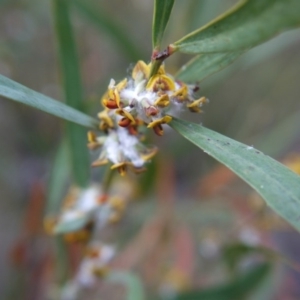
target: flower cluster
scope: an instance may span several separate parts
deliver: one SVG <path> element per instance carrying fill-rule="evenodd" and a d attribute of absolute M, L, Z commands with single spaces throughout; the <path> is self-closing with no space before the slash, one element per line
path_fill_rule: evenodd
<path fill-rule="evenodd" d="M 157 152 L 156 148 L 149 149 L 142 145 L 141 140 L 142 136 L 139 132 L 139 128 L 144 125 L 153 129 L 157 135 L 163 136 L 163 129 L 162 125 L 171 121 L 172 117 L 168 114 L 177 107 L 186 108 L 192 112 L 201 112 L 202 105 L 208 101 L 204 96 L 195 100 L 195 93 L 198 89 L 198 87 L 187 85 L 180 81 L 176 80 L 170 75 L 166 73 L 163 65 L 159 67 L 158 73 L 150 77 L 151 64 L 147 65 L 144 61 L 138 61 L 132 71 L 131 78 L 126 78 L 117 84 L 112 78 L 109 84 L 108 89 L 101 101 L 105 109 L 98 114 L 100 121 L 100 129 L 107 134 L 98 138 L 94 132 L 89 132 L 88 137 L 88 144 L 89 148 L 94 149 L 98 147 L 103 147 L 99 157 L 93 164 L 93 166 L 99 166 L 110 162 L 113 164 L 111 168 L 119 171 L 121 175 L 125 174 L 128 167 L 137 173 L 143 171 L 145 163 Z"/>
<path fill-rule="evenodd" d="M 106 225 L 118 222 L 120 220 L 133 193 L 133 187 L 131 181 L 126 181 L 123 183 L 119 182 L 113 183 L 113 190 L 109 190 L 109 194 L 104 193 L 100 187 L 94 184 L 85 189 L 82 189 L 78 187 L 72 186 L 63 201 L 63 206 L 59 215 L 54 217 L 50 216 L 46 217 L 45 222 L 46 231 L 50 234 L 57 234 L 64 233 L 65 240 L 69 242 L 84 242 L 89 240 L 90 235 L 94 228 L 101 229 Z"/>
<path fill-rule="evenodd" d="M 78 299 L 78 296 L 83 288 L 91 288 L 97 286 L 97 280 L 106 276 L 110 272 L 108 265 L 115 255 L 115 248 L 110 245 L 103 244 L 100 242 L 93 242 L 87 247 L 85 252 L 85 256 L 82 260 L 79 266 L 76 276 L 66 284 L 63 288 L 61 292 L 60 299 L 65 300 L 71 300 Z"/>
<path fill-rule="evenodd" d="M 115 129 L 110 129 L 108 134 L 104 136 L 97 137 L 93 132 L 89 132 L 88 136 L 89 142 L 88 146 L 92 149 L 94 149 L 98 147 L 102 147 L 99 157 L 91 166 L 100 166 L 108 163 L 109 161 L 113 163 L 111 169 L 117 169 L 121 175 L 124 175 L 128 167 L 136 173 L 144 172 L 142 171 L 146 170 L 143 167 L 146 161 L 150 159 L 155 155 L 157 151 L 156 147 L 148 148 L 141 143 L 139 137 L 130 133 L 126 128 L 118 127 Z"/>
<path fill-rule="evenodd" d="M 85 287 L 90 287 L 96 284 L 98 277 L 104 277 L 109 270 L 107 266 L 114 256 L 116 251 L 114 246 L 103 244 L 99 242 L 95 242 L 87 247 L 85 256 L 80 265 L 79 270 L 74 280 L 79 284 Z"/>
<path fill-rule="evenodd" d="M 112 183 L 106 194 L 98 184 L 94 184 L 84 189 L 78 187 L 72 186 L 63 200 L 61 212 L 56 216 L 47 216 L 45 219 L 45 227 L 47 232 L 51 234 L 61 234 L 66 242 L 70 245 L 78 244 L 84 248 L 82 260 L 77 267 L 77 271 L 74 277 L 66 286 L 63 292 L 67 294 L 61 299 L 74 299 L 79 290 L 82 288 L 94 286 L 98 281 L 98 279 L 106 276 L 110 270 L 110 262 L 116 254 L 116 249 L 114 245 L 106 244 L 103 240 L 101 233 L 107 229 L 112 224 L 119 222 L 122 218 L 129 202 L 136 190 L 136 187 L 130 178 L 125 178 L 120 181 L 117 177 Z M 74 295 L 69 297 L 68 294 Z"/>

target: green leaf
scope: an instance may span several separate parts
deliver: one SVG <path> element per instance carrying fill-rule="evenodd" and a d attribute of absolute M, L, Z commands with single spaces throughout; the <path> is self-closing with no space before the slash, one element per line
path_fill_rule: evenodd
<path fill-rule="evenodd" d="M 54 241 L 54 251 L 55 259 L 54 264 L 55 278 L 58 284 L 62 286 L 66 283 L 70 275 L 70 257 L 68 251 L 68 247 L 67 243 L 64 239 L 63 236 L 55 236 Z"/>
<path fill-rule="evenodd" d="M 126 299 L 131 300 L 141 300 L 145 299 L 145 296 L 143 286 L 141 281 L 140 278 L 133 273 L 131 272 L 111 271 L 108 276 L 107 280 L 112 282 L 115 283 L 120 283 L 124 285 L 126 287 L 127 291 L 127 295 Z"/>
<path fill-rule="evenodd" d="M 276 262 L 283 263 L 298 272 L 299 272 L 299 264 L 283 254 L 272 249 L 273 248 L 268 248 L 260 245 L 254 246 L 247 245 L 242 243 L 234 242 L 234 243 L 223 246 L 222 253 L 222 257 L 224 262 L 232 274 L 236 274 L 239 269 L 241 261 L 243 258 L 255 255 L 255 256 L 259 255 L 260 259 L 263 258 L 269 262 Z"/>
<path fill-rule="evenodd" d="M 296 228 L 300 231 L 300 176 L 299 176 L 278 162 L 252 147 L 245 145 L 206 128 L 196 124 L 187 122 L 176 118 L 175 117 L 169 125 L 180 134 L 220 162 L 225 165 L 234 172 L 251 186 L 264 198 L 268 205 L 274 209 L 277 213 Z"/>
<path fill-rule="evenodd" d="M 240 243 L 232 243 L 234 244 L 225 245 L 222 250 L 222 254 L 224 262 L 225 262 L 229 269 L 232 273 L 236 273 L 238 269 L 239 264 L 244 257 L 255 254 L 259 254 L 266 258 L 268 261 L 273 260 L 276 258 L 281 259 L 282 259 L 282 257 L 272 249 L 261 246 L 251 246 L 246 244 Z"/>
<path fill-rule="evenodd" d="M 300 0 L 243 0 L 227 12 L 211 22 L 197 30 L 192 32 L 176 42 L 171 46 L 176 50 L 187 53 L 201 53 L 224 52 L 230 52 L 248 49 L 269 39 L 281 32 L 288 29 L 294 28 L 300 25 Z"/>
<path fill-rule="evenodd" d="M 152 28 L 152 37 L 153 49 L 159 49 L 162 38 L 169 19 L 174 2 L 174 0 L 155 0 L 154 7 L 153 21 Z"/>
<path fill-rule="evenodd" d="M 113 39 L 118 46 L 117 48 L 127 55 L 128 59 L 135 61 L 143 56 L 140 50 L 137 46 L 138 44 L 131 40 L 131 36 L 126 32 L 125 32 L 121 26 L 117 24 L 116 19 L 112 16 L 100 10 L 84 0 L 73 0 L 69 2 L 78 10 L 78 12 L 82 15 L 99 29 L 107 33 L 110 38 Z"/>
<path fill-rule="evenodd" d="M 67 144 L 64 140 L 60 145 L 57 151 L 53 164 L 50 178 L 49 182 L 48 191 L 47 196 L 48 194 L 46 209 L 46 215 L 56 215 L 59 211 L 61 206 L 62 198 L 63 200 L 64 189 L 66 186 L 67 180 L 69 176 L 70 172 L 69 156 Z"/>
<path fill-rule="evenodd" d="M 82 85 L 80 75 L 79 60 L 77 54 L 69 13 L 69 0 L 53 0 L 54 16 L 54 21 L 58 43 L 58 47 L 60 59 L 60 66 L 63 84 L 65 95 L 66 103 L 74 108 L 82 111 L 84 110 Z M 90 166 L 88 150 L 86 146 L 86 133 L 85 129 L 75 124 L 69 123 L 67 125 L 67 137 L 70 149 L 72 172 L 73 178 L 76 184 L 81 187 L 85 187 L 89 184 Z"/>
<path fill-rule="evenodd" d="M 239 274 L 236 279 L 226 284 L 221 285 L 197 291 L 193 291 L 182 294 L 175 297 L 175 300 L 222 300 L 243 299 L 257 288 L 264 279 L 271 271 L 271 265 L 268 263 L 263 263 L 249 270 L 243 274 Z"/>
<path fill-rule="evenodd" d="M 71 232 L 76 231 L 83 228 L 89 222 L 91 218 L 91 214 L 86 213 L 88 214 L 83 214 L 75 219 L 61 222 L 55 227 L 54 232 L 56 234 L 62 234 Z"/>
<path fill-rule="evenodd" d="M 186 18 L 185 23 L 183 28 L 188 32 L 196 30 L 195 29 L 203 26 L 209 22 L 217 16 L 218 16 L 228 9 L 228 8 L 232 6 L 232 1 L 225 1 L 221 0 L 207 1 L 189 1 L 189 5 L 185 0 L 177 3 L 182 5 L 182 9 L 186 14 Z"/>
<path fill-rule="evenodd" d="M 59 146 L 54 161 L 49 182 L 47 197 L 46 212 L 46 216 L 54 217 L 58 215 L 61 205 L 63 199 L 64 189 L 68 179 L 70 172 L 70 168 L 68 156 L 68 149 L 67 144 L 64 140 Z M 54 250 L 55 260 L 54 264 L 55 268 L 55 277 L 57 282 L 61 284 L 65 283 L 69 275 L 69 259 L 67 251 L 67 246 L 62 236 L 55 236 L 54 241 Z"/>
<path fill-rule="evenodd" d="M 64 104 L 44 95 L 34 91 L 1 75 L 0 76 L 0 95 L 8 99 L 31 106 L 32 107 L 48 113 L 55 116 L 63 119 L 86 127 L 91 128 L 98 129 L 98 121 L 91 117 L 69 106 Z"/>
<path fill-rule="evenodd" d="M 244 51 L 237 51 L 239 52 L 216 53 L 202 54 L 197 56 L 191 60 L 179 70 L 175 77 L 183 81 L 187 82 L 191 82 L 200 81 L 209 76 L 224 68 L 230 64 L 241 55 Z"/>
<path fill-rule="evenodd" d="M 109 205 L 105 205 L 88 211 L 83 211 L 80 213 L 76 214 L 76 218 L 68 218 L 66 219 L 63 217 L 59 219 L 54 231 L 55 234 L 62 234 L 70 232 L 76 231 L 85 227 L 88 223 L 94 219 L 95 219 L 95 214 L 102 220 L 103 224 L 106 222 L 111 212 L 111 208 Z"/>

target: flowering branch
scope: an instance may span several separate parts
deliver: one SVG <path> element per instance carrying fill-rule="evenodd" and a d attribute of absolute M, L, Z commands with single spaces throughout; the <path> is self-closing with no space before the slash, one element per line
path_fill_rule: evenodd
<path fill-rule="evenodd" d="M 117 169 L 122 176 L 129 169 L 136 173 L 144 172 L 145 163 L 148 161 L 158 152 L 156 147 L 147 147 L 141 143 L 143 136 L 139 130 L 143 125 L 148 128 L 152 128 L 157 135 L 162 136 L 164 132 L 162 125 L 170 122 L 172 118 L 169 113 L 174 113 L 180 109 L 188 109 L 192 112 L 201 112 L 201 106 L 209 101 L 204 97 L 196 99 L 195 94 L 199 87 L 192 85 L 187 85 L 180 81 L 174 79 L 171 75 L 166 73 L 162 62 L 171 53 L 160 53 L 157 57 L 154 63 L 147 64 L 142 61 L 138 61 L 134 68 L 130 77 L 124 79 L 117 84 L 112 78 L 110 82 L 108 88 L 101 101 L 105 109 L 98 114 L 100 121 L 100 130 L 104 132 L 104 136 L 97 136 L 95 132 L 90 131 L 88 134 L 88 148 L 93 149 L 102 148 L 98 158 L 91 166 L 100 166 L 105 165 L 110 162 L 112 163 L 111 169 Z M 155 75 L 151 75 L 154 71 Z"/>

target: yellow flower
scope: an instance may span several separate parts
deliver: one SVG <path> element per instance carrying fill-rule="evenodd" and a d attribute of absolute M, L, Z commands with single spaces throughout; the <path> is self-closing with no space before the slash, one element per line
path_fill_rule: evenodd
<path fill-rule="evenodd" d="M 156 99 L 156 101 L 154 103 L 155 106 L 164 107 L 165 107 L 169 106 L 170 102 L 169 96 L 166 94 L 163 95 Z"/>
<path fill-rule="evenodd" d="M 155 74 L 157 75 L 152 76 L 146 86 L 146 90 L 155 92 L 160 94 L 161 93 L 169 91 L 174 91 L 175 89 L 175 84 L 173 80 L 169 76 L 165 75 Z"/>
<path fill-rule="evenodd" d="M 187 106 L 191 112 L 197 112 L 197 113 L 201 112 L 200 106 L 201 108 L 203 104 L 208 102 L 208 99 L 204 97 L 202 97 L 199 99 L 194 101 L 190 104 L 187 105 Z"/>
<path fill-rule="evenodd" d="M 131 113 L 124 109 L 117 109 L 116 112 L 116 114 L 118 114 L 122 116 L 123 117 L 119 122 L 119 126 L 123 127 L 127 127 L 129 125 L 136 125 L 136 122 L 134 118 Z M 124 120 L 128 120 L 128 125 L 126 122 L 125 124 L 127 124 L 126 126 L 122 125 L 122 119 L 124 124 L 124 121 Z"/>
<path fill-rule="evenodd" d="M 116 89 L 109 89 L 107 95 L 107 97 L 102 100 L 102 104 L 106 107 L 110 109 L 115 109 L 119 107 L 120 102 L 120 98 L 119 91 Z"/>
<path fill-rule="evenodd" d="M 92 131 L 88 131 L 88 148 L 92 150 L 93 150 L 101 146 L 97 140 L 97 138 L 96 134 Z"/>
<path fill-rule="evenodd" d="M 176 91 L 172 94 L 172 97 L 176 99 L 176 101 L 181 102 L 185 101 L 187 99 L 188 95 L 188 87 L 185 85 L 184 85 L 181 87 Z"/>
<path fill-rule="evenodd" d="M 150 123 L 147 127 L 149 128 L 153 128 L 154 132 L 158 135 L 161 136 L 163 135 L 163 131 L 162 124 L 169 123 L 172 119 L 172 117 L 167 115 L 161 118 L 155 120 Z"/>
<path fill-rule="evenodd" d="M 148 65 L 145 63 L 146 62 L 139 60 L 133 69 L 132 73 L 132 77 L 135 81 L 139 76 L 142 76 L 144 78 L 148 78 L 148 77 L 150 73 L 150 65 Z"/>
<path fill-rule="evenodd" d="M 97 167 L 105 165 L 109 163 L 109 160 L 106 158 L 101 158 L 97 159 L 97 160 L 93 162 L 91 166 L 93 167 Z"/>
<path fill-rule="evenodd" d="M 114 128 L 114 123 L 112 119 L 109 115 L 109 109 L 105 108 L 104 110 L 99 113 L 98 112 L 98 117 L 101 121 L 100 120 L 100 124 L 99 128 L 103 131 L 105 132 L 110 128 Z"/>
<path fill-rule="evenodd" d="M 125 175 L 128 170 L 129 169 L 135 173 L 138 174 L 143 172 L 147 170 L 146 169 L 141 167 L 135 167 L 131 162 L 123 161 L 125 162 L 118 163 L 111 166 L 111 169 L 117 169 L 120 175 L 123 176 Z"/>

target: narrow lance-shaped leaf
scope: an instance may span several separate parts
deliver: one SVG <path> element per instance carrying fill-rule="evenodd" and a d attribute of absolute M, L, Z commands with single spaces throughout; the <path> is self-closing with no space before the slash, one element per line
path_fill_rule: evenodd
<path fill-rule="evenodd" d="M 61 222 L 58 223 L 54 230 L 54 233 L 58 234 L 62 234 L 70 232 L 73 232 L 83 228 L 86 225 L 93 219 L 94 214 L 101 216 L 101 220 L 105 223 L 107 219 L 111 212 L 111 208 L 109 205 L 105 205 L 95 210 L 91 211 L 90 212 L 78 215 L 76 218 L 72 219 L 66 219 Z"/>
<path fill-rule="evenodd" d="M 297 262 L 274 249 L 259 245 L 255 245 L 255 246 L 237 242 L 238 243 L 233 243 L 223 246 L 222 251 L 221 249 L 223 261 L 227 266 L 232 275 L 236 274 L 239 270 L 240 263 L 243 259 L 249 255 L 258 254 L 267 261 L 275 263 L 280 262 L 285 264 L 295 270 L 299 272 L 300 266 Z"/>
<path fill-rule="evenodd" d="M 197 291 L 192 291 L 184 293 L 179 295 L 174 298 L 176 300 L 193 300 L 197 299 L 206 300 L 223 300 L 242 299 L 246 299 L 247 296 L 257 288 L 258 288 L 264 279 L 269 275 L 272 268 L 271 267 L 270 263 L 263 263 L 259 265 L 254 267 L 249 270 L 241 274 L 231 282 Z"/>
<path fill-rule="evenodd" d="M 174 0 L 155 0 L 154 5 L 153 21 L 152 28 L 152 41 L 153 45 L 151 70 L 150 71 L 149 78 L 155 75 L 158 71 L 163 61 L 169 54 L 163 53 L 160 53 L 160 46 L 163 35 L 169 19 L 170 15 L 174 2 Z"/>
<path fill-rule="evenodd" d="M 209 76 L 219 71 L 224 68 L 230 64 L 240 56 L 244 51 L 237 51 L 239 52 L 216 53 L 202 54 L 194 58 L 181 68 L 175 77 L 183 81 L 187 82 L 191 82 L 200 81 Z"/>
<path fill-rule="evenodd" d="M 209 53 L 201 54 L 192 58 L 189 62 L 182 67 L 175 76 L 182 81 L 193 82 L 200 81 L 221 70 L 226 67 L 240 57 L 238 53 L 242 56 L 239 60 L 239 66 L 248 67 L 256 65 L 267 58 L 269 59 L 288 48 L 288 47 L 297 42 L 297 38 L 299 35 L 299 29 L 291 31 L 283 33 L 283 35 L 249 51 L 226 52 L 216 53 Z M 231 68 L 222 73 L 221 76 L 215 76 L 213 81 L 208 82 L 210 86 L 223 79 L 235 70 Z M 277 151 L 278 148 L 272 147 L 272 150 Z M 199 68 L 194 67 L 193 64 L 197 65 Z M 221 60 L 224 54 L 224 61 Z M 243 55 L 246 52 L 248 54 Z"/>
<path fill-rule="evenodd" d="M 61 208 L 61 204 L 63 199 L 64 191 L 66 184 L 70 174 L 70 166 L 68 156 L 68 149 L 67 145 L 64 140 L 59 146 L 55 155 L 50 176 L 47 192 L 47 196 L 46 211 L 45 210 L 46 217 L 52 218 L 57 216 Z M 54 239 L 55 271 L 55 276 L 57 281 L 61 284 L 65 283 L 69 275 L 69 262 L 68 258 L 66 242 L 62 236 L 55 236 Z"/>
<path fill-rule="evenodd" d="M 69 220 L 58 224 L 55 228 L 54 233 L 57 234 L 62 234 L 70 232 L 73 232 L 81 229 L 90 221 L 91 217 L 92 216 L 89 214 L 84 215 L 84 213 L 77 218 L 73 220 Z"/>
<path fill-rule="evenodd" d="M 174 0 L 155 0 L 154 5 L 153 23 L 152 26 L 152 37 L 153 49 L 159 49 L 163 35 L 169 19 L 174 2 Z"/>
<path fill-rule="evenodd" d="M 69 1 L 65 0 L 54 0 L 53 2 L 55 27 L 58 43 L 58 47 L 60 59 L 60 67 L 61 71 L 66 103 L 71 106 L 82 111 L 84 110 L 83 101 L 83 93 L 80 75 L 79 62 L 76 50 L 69 13 Z M 86 131 L 77 125 L 69 123 L 67 125 L 67 137 L 69 144 L 72 164 L 71 162 L 73 179 L 78 186 L 85 187 L 88 185 L 89 179 L 89 159 L 88 150 L 86 146 Z"/>
<path fill-rule="evenodd" d="M 68 154 L 68 149 L 67 144 L 64 140 L 59 146 L 53 164 L 49 182 L 47 197 L 46 212 L 46 216 L 52 218 L 58 215 L 61 205 L 63 197 L 65 185 L 66 185 L 70 172 Z M 66 243 L 62 236 L 56 236 L 54 242 L 54 253 L 56 258 L 54 263 L 55 267 L 55 277 L 57 281 L 61 284 L 65 283 L 68 277 L 69 273 L 69 258 L 67 252 L 67 248 Z"/>
<path fill-rule="evenodd" d="M 222 135 L 199 125 L 174 118 L 170 125 L 174 129 L 184 137 L 190 141 L 220 162 L 225 165 L 234 172 L 256 190 L 265 200 L 270 207 L 296 228 L 300 231 L 300 177 L 280 163 L 252 147 L 243 144 Z"/>
<path fill-rule="evenodd" d="M 201 53 L 224 52 L 243 50 L 248 49 L 265 41 L 271 38 L 275 35 L 285 30 L 294 28 L 300 25 L 300 0 L 245 0 L 239 2 L 236 6 L 220 17 L 197 30 L 185 36 L 171 45 L 173 51 L 178 50 L 187 53 Z"/>
<path fill-rule="evenodd" d="M 50 114 L 65 120 L 70 121 L 77 124 L 85 127 L 97 129 L 98 128 L 98 124 L 97 120 L 71 107 L 53 99 L 30 89 L 10 79 L 0 75 L 0 95 L 6 98 L 32 107 Z"/>
<path fill-rule="evenodd" d="M 131 272 L 111 271 L 108 277 L 107 276 L 107 280 L 113 283 L 123 284 L 125 286 L 127 294 L 126 299 L 131 300 L 144 300 L 145 296 L 143 286 L 141 281 L 140 278 L 133 273 Z"/>
<path fill-rule="evenodd" d="M 131 38 L 131 37 L 121 26 L 117 24 L 116 19 L 113 15 L 110 15 L 100 10 L 88 1 L 84 0 L 73 0 L 69 2 L 79 11 L 77 12 L 86 17 L 86 19 L 95 25 L 95 27 L 108 34 L 111 39 L 113 39 L 118 46 L 117 48 L 121 50 L 130 60 L 136 60 L 141 58 L 142 56 L 141 50 L 138 47 L 139 43 L 135 43 Z"/>
<path fill-rule="evenodd" d="M 64 239 L 63 236 L 59 235 L 61 236 L 55 236 L 54 241 L 54 251 L 55 259 L 54 263 L 55 269 L 55 278 L 59 284 L 64 285 L 67 281 L 70 275 L 70 257 L 68 253 L 68 247 L 67 243 Z"/>
<path fill-rule="evenodd" d="M 48 189 L 48 193 L 46 209 L 46 215 L 52 216 L 57 214 L 60 209 L 65 187 L 70 173 L 70 167 L 68 155 L 69 155 L 68 149 L 66 141 L 64 141 L 60 144 L 55 156 L 50 177 Z"/>

